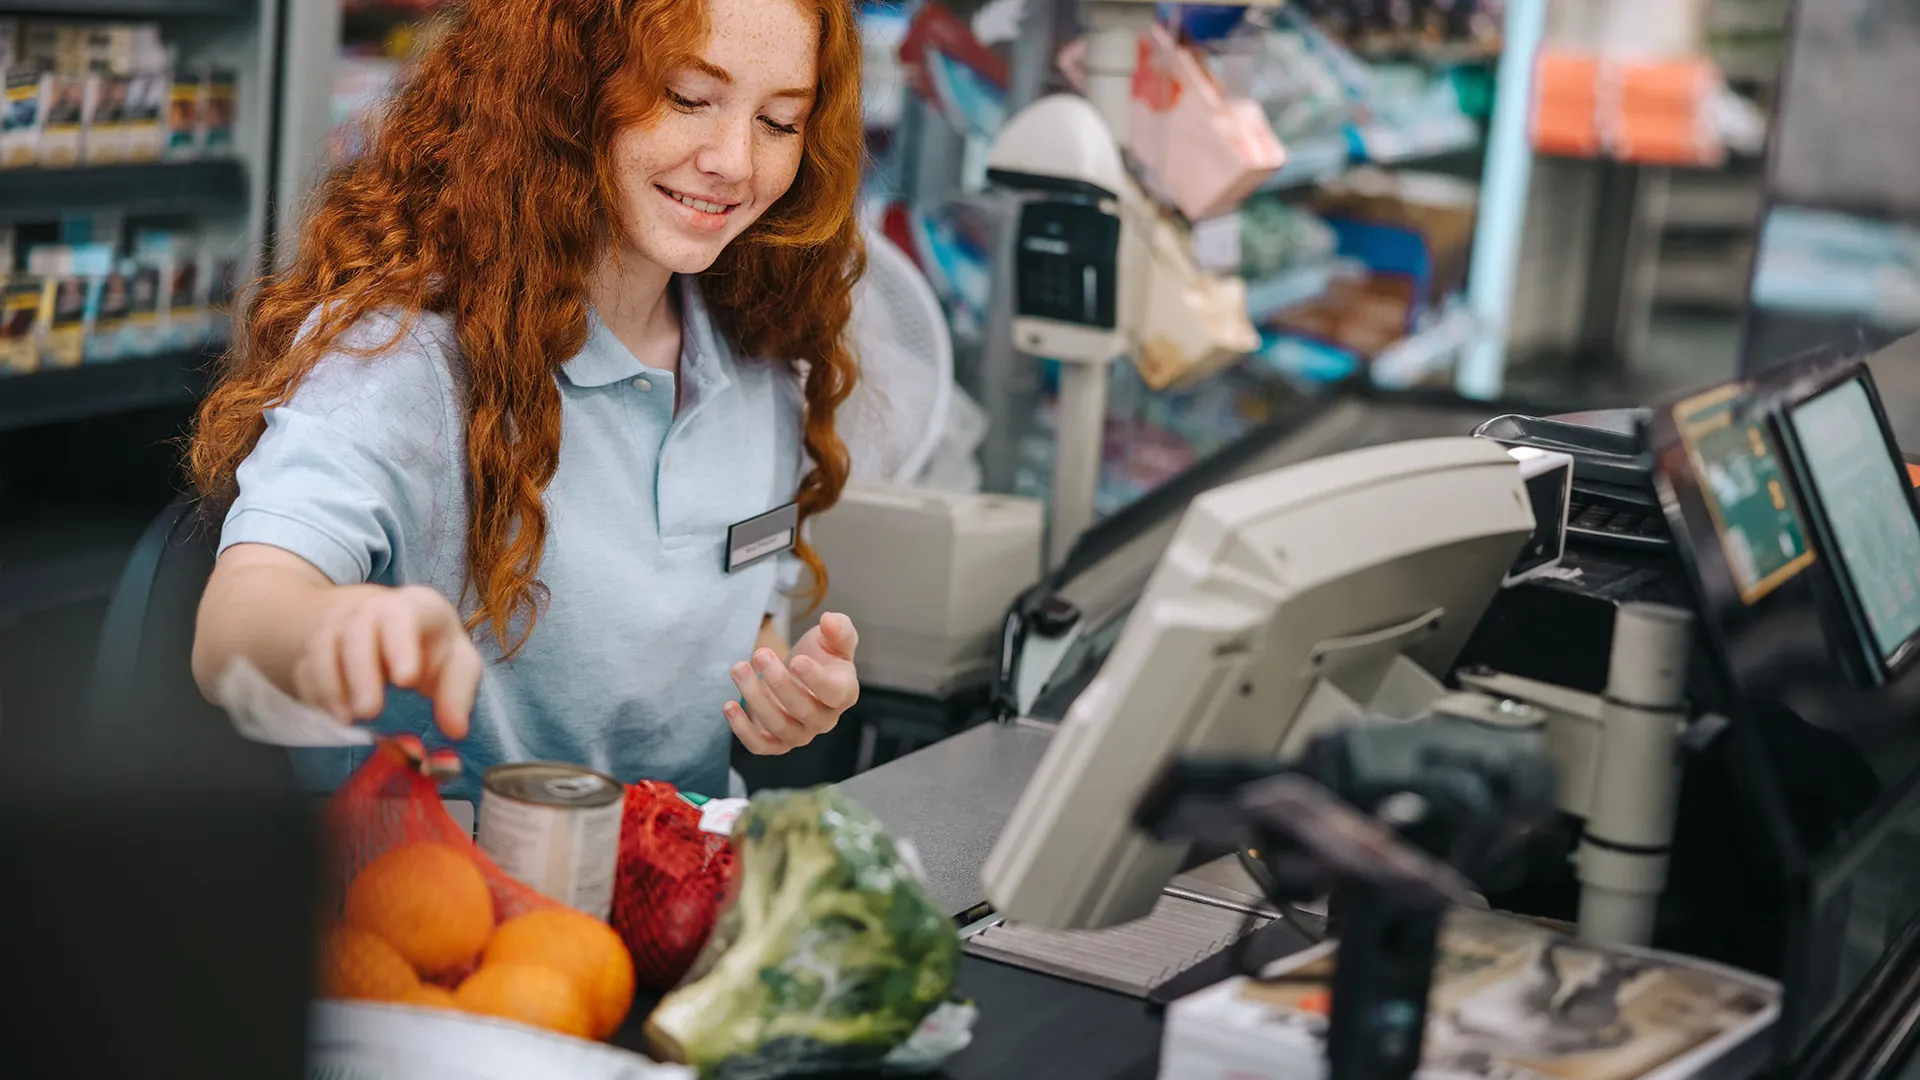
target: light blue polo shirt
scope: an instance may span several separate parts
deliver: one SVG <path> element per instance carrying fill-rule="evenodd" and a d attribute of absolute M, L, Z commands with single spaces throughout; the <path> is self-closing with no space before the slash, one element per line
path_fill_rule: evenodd
<path fill-rule="evenodd" d="M 560 465 L 546 495 L 550 526 L 539 576 L 551 595 L 523 649 L 509 661 L 485 626 L 473 635 L 487 663 L 468 738 L 458 745 L 465 775 L 445 790 L 449 797 L 475 798 L 483 770 L 504 761 L 545 760 L 587 764 L 626 782 L 658 778 L 699 793 L 726 794 L 731 734 L 721 707 L 738 696 L 729 667 L 751 655 L 763 617 L 800 576 L 790 554 L 726 573 L 725 544 L 729 527 L 793 501 L 802 471 L 802 395 L 787 364 L 739 358 L 708 317 L 696 278 L 676 278 L 682 304 L 681 405 L 676 416 L 676 375 L 646 367 L 594 316 L 584 348 L 556 376 L 562 404 Z M 337 584 L 431 585 L 469 614 L 477 604 L 463 595 L 465 530 L 464 371 L 452 322 L 444 316 L 417 315 L 404 333 L 395 314 L 364 319 L 305 379 L 287 404 L 266 413 L 266 432 L 238 471 L 239 494 L 224 523 L 221 547 L 250 542 L 282 547 L 314 564 Z M 378 731 L 412 732 L 442 746 L 424 700 L 392 693 Z M 343 780 L 365 752 L 298 751 L 302 779 L 324 790 Z M 386 346 L 373 359 L 351 353 Z"/>

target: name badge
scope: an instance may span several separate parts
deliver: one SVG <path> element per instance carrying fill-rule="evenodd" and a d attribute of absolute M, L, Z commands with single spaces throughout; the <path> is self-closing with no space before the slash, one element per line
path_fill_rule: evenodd
<path fill-rule="evenodd" d="M 726 572 L 732 573 L 775 555 L 792 549 L 797 539 L 798 515 L 797 503 L 790 503 L 770 512 L 733 525 L 728 529 Z"/>

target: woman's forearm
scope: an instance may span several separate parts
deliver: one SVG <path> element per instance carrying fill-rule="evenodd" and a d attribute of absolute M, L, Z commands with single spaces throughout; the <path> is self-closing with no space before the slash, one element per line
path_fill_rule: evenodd
<path fill-rule="evenodd" d="M 221 556 L 199 606 L 192 657 L 193 673 L 202 693 L 210 698 L 233 660 L 243 658 L 283 691 L 294 692 L 293 670 L 309 639 L 334 604 L 349 590 L 335 585 L 310 563 L 286 551 L 264 545 L 236 545 Z"/>

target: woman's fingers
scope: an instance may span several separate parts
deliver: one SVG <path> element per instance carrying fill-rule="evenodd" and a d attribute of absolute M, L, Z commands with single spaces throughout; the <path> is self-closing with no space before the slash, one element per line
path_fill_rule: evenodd
<path fill-rule="evenodd" d="M 860 636 L 850 618 L 839 613 L 827 613 L 822 616 L 819 624 L 822 630 L 822 642 L 831 654 L 847 661 L 854 661 Z"/>
<path fill-rule="evenodd" d="M 734 665 L 731 675 L 742 696 L 741 702 L 750 720 L 770 738 L 788 748 L 804 745 L 811 737 L 805 727 L 781 706 L 770 688 L 756 673 L 752 665 L 744 662 Z"/>
<path fill-rule="evenodd" d="M 353 718 L 346 692 L 342 666 L 340 633 L 331 626 L 316 637 L 296 667 L 296 687 L 301 698 L 343 723 L 351 723 Z"/>
<path fill-rule="evenodd" d="M 418 689 L 432 701 L 436 725 L 450 738 L 462 739 L 468 734 L 471 714 L 475 705 L 483 665 L 477 650 L 464 634 L 445 637 L 435 650 L 434 662 L 430 664 Z"/>
<path fill-rule="evenodd" d="M 387 677 L 377 613 L 369 611 L 361 613 L 346 623 L 339 636 L 339 665 L 346 704 L 354 720 L 369 720 L 378 717 L 383 707 Z"/>
<path fill-rule="evenodd" d="M 726 702 L 723 706 L 723 712 L 732 730 L 749 752 L 759 756 L 776 756 L 785 753 L 789 748 L 768 735 L 757 726 L 740 705 L 734 702 Z"/>
<path fill-rule="evenodd" d="M 793 676 L 819 703 L 836 715 L 845 711 L 857 702 L 859 687 L 857 674 L 850 663 L 823 664 L 808 656 L 798 656 L 789 665 Z"/>
<path fill-rule="evenodd" d="M 388 608 L 380 612 L 376 620 L 387 679 L 392 685 L 406 689 L 416 689 L 422 676 L 423 656 L 423 635 L 420 628 L 405 611 Z"/>
<path fill-rule="evenodd" d="M 810 733 L 816 734 L 831 728 L 835 717 L 822 701 L 770 650 L 760 650 L 754 655 L 753 664 L 761 682 L 770 690 L 775 701 L 786 714 L 791 717 Z M 805 657 L 796 658 L 796 663 L 805 662 Z"/>

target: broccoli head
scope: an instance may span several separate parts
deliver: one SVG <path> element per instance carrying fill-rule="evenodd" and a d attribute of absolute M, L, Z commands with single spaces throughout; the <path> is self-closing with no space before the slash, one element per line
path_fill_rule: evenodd
<path fill-rule="evenodd" d="M 647 1027 L 655 1055 L 694 1066 L 705 1076 L 735 1080 L 873 1066 L 912 1035 L 923 1019 L 952 995 L 961 949 L 953 922 L 936 908 L 890 835 L 872 815 L 833 788 L 759 794 L 737 820 L 731 834 L 740 866 L 734 896 L 687 981 L 661 1001 Z"/>

